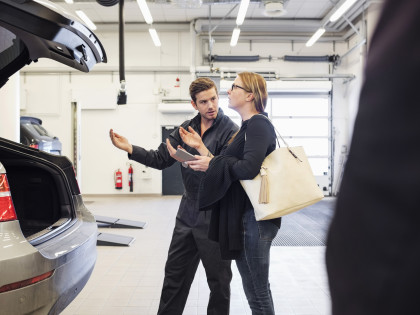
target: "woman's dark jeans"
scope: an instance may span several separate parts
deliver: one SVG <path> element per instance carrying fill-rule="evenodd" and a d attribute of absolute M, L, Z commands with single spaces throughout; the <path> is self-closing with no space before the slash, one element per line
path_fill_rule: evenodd
<path fill-rule="evenodd" d="M 256 221 L 253 208 L 246 210 L 243 218 L 244 242 L 244 249 L 240 258 L 235 261 L 241 276 L 244 290 L 253 315 L 270 315 L 275 314 L 273 302 L 270 288 L 269 279 L 270 250 L 272 241 L 277 234 L 279 227 L 269 221 Z"/>

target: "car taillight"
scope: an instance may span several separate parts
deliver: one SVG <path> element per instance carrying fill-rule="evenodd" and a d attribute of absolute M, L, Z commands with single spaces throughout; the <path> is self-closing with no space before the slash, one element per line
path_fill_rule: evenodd
<path fill-rule="evenodd" d="M 29 145 L 29 147 L 37 149 L 39 149 L 39 145 L 37 143 L 33 143 Z"/>
<path fill-rule="evenodd" d="M 0 293 L 2 293 L 22 288 L 33 284 L 44 280 L 49 278 L 53 275 L 54 271 L 54 270 L 32 278 L 17 282 L 5 285 L 1 287 L 0 288 Z"/>
<path fill-rule="evenodd" d="M 16 214 L 11 195 L 10 189 L 7 178 L 6 174 L 0 174 L 0 222 L 7 221 L 16 220 L 17 218 Z"/>

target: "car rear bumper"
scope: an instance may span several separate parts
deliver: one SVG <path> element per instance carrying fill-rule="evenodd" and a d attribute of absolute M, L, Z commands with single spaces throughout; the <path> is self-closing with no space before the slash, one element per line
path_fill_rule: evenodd
<path fill-rule="evenodd" d="M 0 288 L 5 285 L 32 278 L 46 273 L 53 270 L 52 276 L 36 283 L 22 288 L 0 293 L 0 315 L 19 314 L 59 314 L 81 291 L 92 273 L 96 260 L 97 225 L 94 218 L 81 202 L 76 219 L 72 226 L 62 233 L 42 244 L 35 247 L 26 241 L 20 229 L 18 221 L 4 222 L 0 224 L 0 241 L 8 247 L 0 252 Z M 76 198 L 81 200 L 81 196 Z"/>

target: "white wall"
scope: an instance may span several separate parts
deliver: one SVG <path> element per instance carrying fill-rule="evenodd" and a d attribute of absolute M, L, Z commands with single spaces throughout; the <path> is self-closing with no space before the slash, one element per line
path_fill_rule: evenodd
<path fill-rule="evenodd" d="M 19 142 L 20 140 L 19 110 L 20 106 L 20 75 L 21 74 L 17 73 L 10 77 L 6 85 L 1 88 L 0 93 L 0 103 L 1 107 L 0 124 L 0 136 L 10 140 Z"/>
<path fill-rule="evenodd" d="M 333 72 L 337 74 L 344 73 L 351 73 L 355 75 L 355 79 L 350 81 L 342 80 L 334 80 L 333 89 L 333 113 L 334 123 L 332 136 L 334 145 L 333 177 L 333 194 L 338 193 L 341 176 L 343 171 L 342 166 L 345 161 L 350 148 L 352 134 L 355 119 L 357 114 L 360 94 L 364 78 L 364 69 L 366 62 L 366 55 L 380 12 L 381 4 L 372 4 L 366 12 L 366 22 L 361 21 L 356 25 L 362 36 L 355 35 L 347 44 L 346 51 L 350 50 L 358 44 L 364 37 L 368 41 L 363 45 L 358 48 L 353 50 L 343 59 L 341 65 Z"/>
<path fill-rule="evenodd" d="M 96 65 L 93 72 L 88 74 L 76 73 L 49 61 L 41 60 L 36 64 L 30 66 L 32 71 L 59 70 L 61 74 L 49 75 L 42 73 L 25 73 L 21 75 L 22 114 L 40 117 L 47 128 L 60 138 L 63 143 L 63 154 L 71 157 L 71 138 L 70 105 L 73 100 L 79 102 L 83 108 L 97 107 L 98 109 L 82 109 L 82 159 L 83 169 L 81 186 L 83 194 L 113 194 L 128 193 L 127 176 L 128 163 L 127 154 L 114 148 L 110 142 L 108 134 L 110 128 L 123 135 L 127 136 L 132 143 L 140 145 L 148 149 L 155 149 L 161 141 L 161 125 L 178 125 L 191 116 L 184 114 L 162 114 L 157 111 L 157 105 L 163 98 L 188 99 L 188 87 L 192 79 L 188 69 L 193 66 L 209 65 L 203 58 L 208 52 L 207 41 L 197 38 L 194 48 L 194 36 L 186 32 L 159 32 L 162 45 L 159 49 L 154 46 L 147 32 L 130 32 L 125 35 L 125 58 L 128 104 L 117 107 L 116 102 L 119 85 L 118 62 L 118 32 L 97 33 L 107 52 L 108 63 Z M 355 74 L 357 79 L 348 82 L 342 79 L 334 79 L 333 94 L 334 135 L 336 146 L 336 164 L 342 146 L 349 144 L 353 122 L 357 108 L 358 98 L 364 64 L 364 52 L 363 47 L 352 53 L 335 71 L 328 63 L 304 63 L 264 60 L 254 63 L 216 63 L 213 67 L 241 69 L 249 71 L 276 71 L 282 75 L 327 75 L 336 73 Z M 350 46 L 345 43 L 328 44 L 318 43 L 311 48 L 306 48 L 303 43 L 239 43 L 237 47 L 231 48 L 228 42 L 219 42 L 213 46 L 213 54 L 224 55 L 254 55 L 280 57 L 284 55 L 321 55 L 344 54 Z M 147 169 L 144 176 L 145 167 L 133 162 L 134 172 L 134 193 L 143 194 L 161 194 L 161 171 Z M 123 171 L 124 190 L 114 190 L 113 172 L 119 168 Z M 180 78 L 180 87 L 174 87 L 177 76 Z M 193 55 L 197 64 L 192 64 Z M 339 170 L 335 170 L 336 177 Z"/>
<path fill-rule="evenodd" d="M 178 125 L 188 117 L 184 115 L 162 115 L 157 110 L 157 105 L 163 97 L 178 99 L 188 99 L 188 89 L 192 74 L 184 71 L 190 67 L 189 58 L 190 54 L 189 33 L 175 33 L 159 34 L 164 45 L 160 50 L 154 46 L 148 33 L 126 33 L 126 46 L 125 60 L 128 104 L 117 106 L 116 102 L 119 88 L 118 57 L 118 33 L 98 34 L 107 52 L 109 63 L 97 65 L 91 74 L 68 72 L 68 69 L 47 60 L 41 60 L 36 64 L 31 65 L 30 72 L 22 74 L 22 93 L 23 97 L 21 114 L 37 116 L 43 120 L 43 124 L 63 142 L 63 154 L 71 158 L 72 148 L 72 139 L 70 115 L 72 101 L 77 101 L 82 107 L 82 146 L 81 150 L 83 169 L 81 189 L 84 194 L 93 194 L 128 193 L 128 159 L 125 153 L 113 147 L 109 139 L 109 129 L 113 128 L 117 132 L 128 137 L 132 143 L 151 149 L 157 148 L 161 141 L 161 125 Z M 161 194 L 161 172 L 149 169 L 144 173 L 145 168 L 137 163 L 133 163 L 134 173 L 134 193 Z M 114 171 L 119 168 L 123 173 L 123 190 L 114 190 Z M 181 68 L 180 73 L 165 73 L 166 68 Z M 55 75 L 43 73 L 47 69 L 63 72 Z M 177 76 L 180 80 L 180 88 L 175 86 Z M 156 74 L 144 69 L 149 69 L 158 69 Z"/>

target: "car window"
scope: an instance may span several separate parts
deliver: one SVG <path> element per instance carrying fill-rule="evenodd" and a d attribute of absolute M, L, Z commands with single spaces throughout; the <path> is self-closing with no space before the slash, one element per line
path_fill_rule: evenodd
<path fill-rule="evenodd" d="M 50 134 L 48 132 L 45 128 L 40 125 L 34 124 L 33 125 L 34 129 L 42 136 L 47 136 L 52 138 L 55 137 Z"/>
<path fill-rule="evenodd" d="M 29 132 L 37 134 L 40 136 L 46 136 L 52 138 L 54 138 L 54 136 L 49 133 L 48 132 L 44 127 L 38 124 L 33 123 L 29 122 L 26 122 L 22 124 Z"/>

